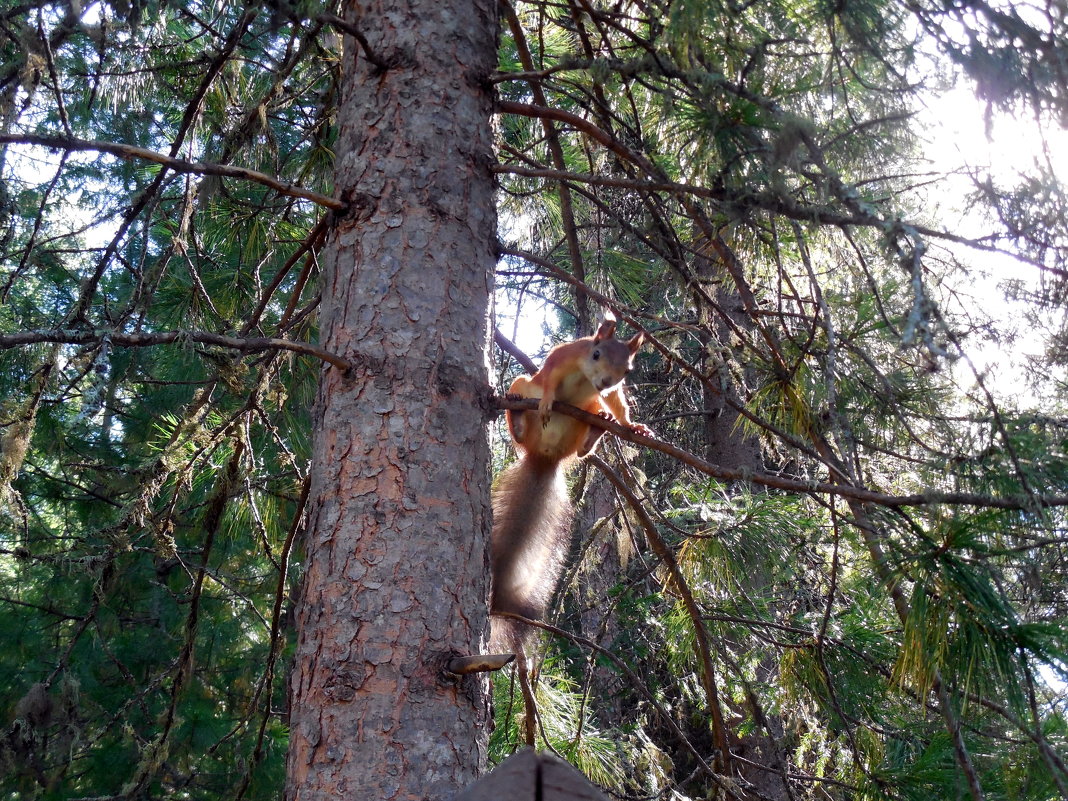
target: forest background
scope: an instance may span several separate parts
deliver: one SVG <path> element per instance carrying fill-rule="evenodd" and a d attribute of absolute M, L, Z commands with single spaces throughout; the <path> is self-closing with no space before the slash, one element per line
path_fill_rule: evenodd
<path fill-rule="evenodd" d="M 512 457 L 493 400 L 550 345 L 591 332 L 604 309 L 649 338 L 628 389 L 655 442 L 620 431 L 571 475 L 577 518 L 568 569 L 538 651 L 535 718 L 510 671 L 452 681 L 436 673 L 393 726 L 452 742 L 428 707 L 466 704 L 471 715 L 450 769 L 368 760 L 357 797 L 446 797 L 527 740 L 556 750 L 621 799 L 1068 799 L 1064 681 L 1068 681 L 1068 472 L 1066 403 L 1068 240 L 1063 139 L 1068 122 L 1068 19 L 1061 3 L 907 0 L 673 0 L 372 4 L 10 0 L 0 13 L 0 798 L 247 798 L 316 797 L 298 754 L 328 738 L 297 719 L 289 687 L 310 688 L 314 654 L 297 643 L 318 588 L 346 583 L 333 610 L 362 631 L 381 578 L 316 567 L 324 521 L 355 498 L 340 484 L 357 448 L 329 461 L 315 441 L 359 439 L 405 438 L 402 462 L 433 437 L 445 445 L 436 457 L 471 504 L 467 528 L 417 502 L 360 541 L 386 536 L 412 596 L 392 614 L 431 621 L 422 633 L 393 626 L 394 656 L 353 646 L 342 681 L 298 706 L 341 721 L 330 758 L 355 765 L 364 739 L 361 707 L 396 698 L 369 678 L 385 664 L 431 661 L 431 647 L 469 654 L 483 646 L 488 479 Z M 339 298 L 372 317 L 387 308 L 411 253 L 458 252 L 408 225 L 424 208 L 435 226 L 466 225 L 477 253 L 413 316 L 387 327 L 384 340 L 399 353 L 426 339 L 441 350 L 432 381 L 404 394 L 387 357 L 336 319 Z M 374 144 L 368 130 L 415 107 L 449 136 L 432 161 L 482 189 L 399 195 L 391 214 L 340 163 Z M 980 111 L 952 135 L 931 126 L 930 113 L 965 92 Z M 365 284 L 345 289 L 344 247 L 388 243 L 351 273 Z M 481 101 L 447 104 L 410 77 L 426 74 Z M 456 40 L 478 53 L 459 79 L 447 70 Z M 944 153 L 972 154 L 993 134 L 992 161 L 950 164 Z M 402 76 L 389 105 L 356 100 Z M 422 432 L 431 395 L 455 404 Z M 451 335 L 439 317 L 462 306 L 473 314 Z M 461 142 L 444 109 L 468 116 L 471 143 Z M 404 29 L 417 44 L 402 52 L 389 32 Z M 455 34 L 469 18 L 490 34 Z M 390 256 L 388 230 L 405 234 Z"/>

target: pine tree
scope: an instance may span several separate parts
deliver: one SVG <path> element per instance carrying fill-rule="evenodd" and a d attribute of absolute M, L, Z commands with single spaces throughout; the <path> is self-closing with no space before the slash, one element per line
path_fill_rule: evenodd
<path fill-rule="evenodd" d="M 567 573 L 540 643 L 533 719 L 509 671 L 496 674 L 491 762 L 535 734 L 617 794 L 679 798 L 1066 798 L 1065 454 L 1064 173 L 1052 143 L 1019 175 L 973 167 L 964 183 L 922 160 L 919 108 L 957 80 L 976 87 L 992 132 L 1013 115 L 1054 136 L 1065 127 L 1066 18 L 1058 5 L 672 0 L 503 4 L 495 73 L 489 7 L 461 16 L 479 33 L 448 35 L 450 5 L 343 8 L 323 3 L 116 2 L 16 4 L 0 12 L 0 658 L 0 793 L 9 798 L 278 798 L 289 772 L 290 793 L 319 770 L 324 790 L 352 770 L 391 789 L 443 794 L 472 778 L 483 761 L 482 683 L 430 670 L 481 639 L 486 569 L 482 430 L 495 405 L 482 383 L 489 238 L 488 168 L 498 180 L 497 342 L 542 325 L 534 316 L 505 328 L 505 306 L 544 307 L 551 342 L 589 333 L 604 308 L 651 341 L 627 384 L 656 442 L 617 431 L 569 480 L 578 509 Z M 444 705 L 459 711 L 449 778 L 385 754 L 358 762 L 358 744 L 386 702 L 418 696 L 377 681 L 392 670 L 434 703 L 395 705 L 403 737 L 442 743 Z M 403 491 L 394 515 L 375 518 L 383 476 L 430 475 L 423 458 L 454 474 L 455 515 Z M 492 350 L 498 395 L 537 352 Z M 497 93 L 496 159 L 481 127 L 448 134 L 461 114 L 485 120 L 491 86 Z M 1012 385 L 978 358 L 993 342 L 1013 355 Z M 1011 294 L 1010 317 L 980 291 L 985 269 Z M 470 578 L 416 592 L 448 559 Z M 385 136 L 418 119 L 455 148 L 404 135 Z M 495 463 L 511 458 L 501 427 L 494 428 Z M 976 234 L 943 213 L 967 205 Z M 396 628 L 396 649 L 371 627 Z M 455 336 L 442 320 L 468 313 Z M 429 285 L 455 268 L 446 293 Z"/>
<path fill-rule="evenodd" d="M 294 665 L 287 798 L 445 798 L 476 779 L 483 765 L 489 726 L 488 684 L 472 675 L 447 678 L 450 658 L 478 652 L 486 627 L 488 512 L 488 452 L 485 421 L 487 322 L 495 227 L 492 186 L 488 169 L 490 100 L 485 81 L 493 65 L 496 18 L 494 3 L 449 3 L 432 0 L 405 8 L 350 4 L 347 20 L 360 30 L 360 51 L 345 53 L 338 125 L 336 190 L 350 202 L 348 212 L 338 216 L 323 255 L 323 344 L 352 361 L 351 369 L 324 374 L 315 416 L 310 512 Z"/>

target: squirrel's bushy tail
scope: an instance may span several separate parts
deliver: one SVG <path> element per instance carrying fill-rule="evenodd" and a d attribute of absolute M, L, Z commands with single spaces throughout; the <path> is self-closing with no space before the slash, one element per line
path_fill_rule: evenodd
<path fill-rule="evenodd" d="M 492 574 L 493 578 L 491 613 L 510 612 L 532 619 L 542 620 L 554 592 L 567 554 L 571 512 L 562 463 L 558 460 L 541 460 L 529 453 L 501 473 L 492 496 L 494 521 L 491 542 Z M 523 641 L 530 632 L 530 628 L 512 619 L 494 616 L 491 620 L 491 646 L 504 650 L 523 651 Z"/>

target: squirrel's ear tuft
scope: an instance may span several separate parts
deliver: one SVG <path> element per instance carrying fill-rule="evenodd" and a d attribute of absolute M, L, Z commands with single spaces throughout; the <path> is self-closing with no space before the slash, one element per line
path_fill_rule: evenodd
<path fill-rule="evenodd" d="M 627 341 L 627 346 L 632 355 L 637 353 L 637 352 L 641 347 L 644 342 L 644 332 L 639 332 Z"/>
<path fill-rule="evenodd" d="M 614 317 L 608 316 L 600 325 L 594 337 L 594 342 L 599 342 L 613 337 L 615 332 L 616 324 Z"/>

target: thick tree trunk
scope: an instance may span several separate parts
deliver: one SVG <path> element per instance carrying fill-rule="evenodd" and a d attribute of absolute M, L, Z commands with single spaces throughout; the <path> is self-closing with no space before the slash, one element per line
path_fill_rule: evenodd
<path fill-rule="evenodd" d="M 326 368 L 317 401 L 305 576 L 297 614 L 299 634 L 291 687 L 291 728 L 287 789 L 288 799 L 442 799 L 474 780 L 485 763 L 489 684 L 483 677 L 449 681 L 441 666 L 451 652 L 469 653 L 482 647 L 487 629 L 488 447 L 481 403 L 487 384 L 488 304 L 496 241 L 489 123 L 492 95 L 486 78 L 496 64 L 496 0 L 349 1 L 346 18 L 365 42 L 347 36 L 336 162 L 336 194 L 351 205 L 339 219 L 324 253 L 321 344 L 356 364 L 350 375 Z"/>

